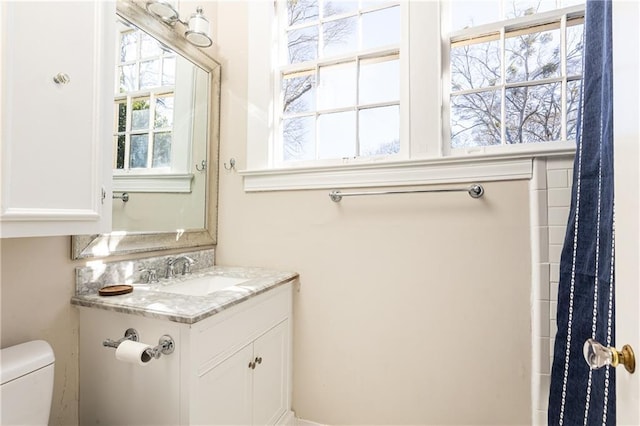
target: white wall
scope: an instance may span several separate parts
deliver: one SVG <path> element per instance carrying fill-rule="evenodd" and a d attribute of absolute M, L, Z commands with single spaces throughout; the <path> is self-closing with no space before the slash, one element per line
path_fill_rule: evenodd
<path fill-rule="evenodd" d="M 68 303 L 75 290 L 74 270 L 70 257 L 70 237 L 48 237 L 46 238 L 32 238 L 0 239 L 1 270 L 0 277 L 0 347 L 4 348 L 31 340 L 44 339 L 52 345 L 56 359 L 55 366 L 55 379 L 50 424 L 58 426 L 77 424 L 78 414 L 78 311 Z"/>

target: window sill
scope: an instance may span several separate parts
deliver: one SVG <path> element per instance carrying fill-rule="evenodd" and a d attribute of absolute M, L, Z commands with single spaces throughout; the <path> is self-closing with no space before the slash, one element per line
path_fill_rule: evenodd
<path fill-rule="evenodd" d="M 533 172 L 533 157 L 552 157 L 573 155 L 576 148 L 563 148 L 545 151 L 522 152 L 510 154 L 481 154 L 377 163 L 365 163 L 318 167 L 243 170 L 238 172 L 244 177 L 244 191 L 249 192 L 289 190 L 355 188 L 456 183 L 465 182 L 478 182 L 531 179 Z"/>
<path fill-rule="evenodd" d="M 163 193 L 167 192 L 174 193 L 187 193 L 191 192 L 191 183 L 193 179 L 193 174 L 124 174 L 113 176 L 113 192 L 133 192 L 156 193 Z"/>

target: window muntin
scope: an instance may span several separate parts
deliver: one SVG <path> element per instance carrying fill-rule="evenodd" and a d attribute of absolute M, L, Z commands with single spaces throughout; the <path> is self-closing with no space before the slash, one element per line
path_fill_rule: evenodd
<path fill-rule="evenodd" d="M 399 60 L 400 30 L 400 6 L 397 2 L 379 1 L 361 1 L 287 0 L 279 4 L 286 7 L 281 40 L 283 65 L 277 74 L 280 104 L 278 122 L 279 134 L 276 139 L 275 164 L 289 164 L 302 161 L 329 160 L 380 155 L 393 155 L 399 152 L 399 120 L 392 111 L 399 111 L 400 97 Z M 390 119 L 377 124 L 379 131 L 373 139 L 365 124 L 376 114 Z"/>
<path fill-rule="evenodd" d="M 570 140 L 575 139 L 575 123 L 579 98 L 582 58 L 583 11 L 576 12 L 574 8 L 545 13 L 542 19 L 535 15 L 537 6 L 544 10 L 555 8 L 556 2 L 493 1 L 489 2 L 455 2 L 451 2 L 453 28 L 478 22 L 466 18 L 473 16 L 472 12 L 483 3 L 483 12 L 473 17 L 484 23 L 489 17 L 500 16 L 501 11 L 508 17 L 518 16 L 520 18 L 465 29 L 454 33 L 450 40 L 449 83 L 448 88 L 450 149 L 490 146 L 500 146 Z"/>
<path fill-rule="evenodd" d="M 173 113 L 176 67 L 176 57 L 174 52 L 164 47 L 157 41 L 139 29 L 124 28 L 120 33 L 117 68 L 118 84 L 114 101 L 116 110 L 114 128 L 114 169 L 126 171 L 170 171 L 173 124 Z"/>

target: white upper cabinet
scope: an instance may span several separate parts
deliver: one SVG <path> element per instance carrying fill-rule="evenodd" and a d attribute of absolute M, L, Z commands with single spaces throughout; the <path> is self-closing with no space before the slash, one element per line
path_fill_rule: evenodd
<path fill-rule="evenodd" d="M 115 2 L 102 1 L 44 2 L 0 1 L 1 54 L 0 123 L 1 140 L 0 237 L 15 237 L 107 233 L 111 226 L 112 123 L 113 117 Z"/>

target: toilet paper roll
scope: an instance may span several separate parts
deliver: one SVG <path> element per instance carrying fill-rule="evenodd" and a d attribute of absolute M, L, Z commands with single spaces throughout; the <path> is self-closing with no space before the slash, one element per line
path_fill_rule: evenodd
<path fill-rule="evenodd" d="M 152 348 L 150 346 L 144 343 L 132 341 L 133 340 L 125 340 L 119 344 L 115 351 L 116 359 L 120 361 L 132 363 L 139 365 L 145 365 L 153 358 L 147 350 Z"/>

